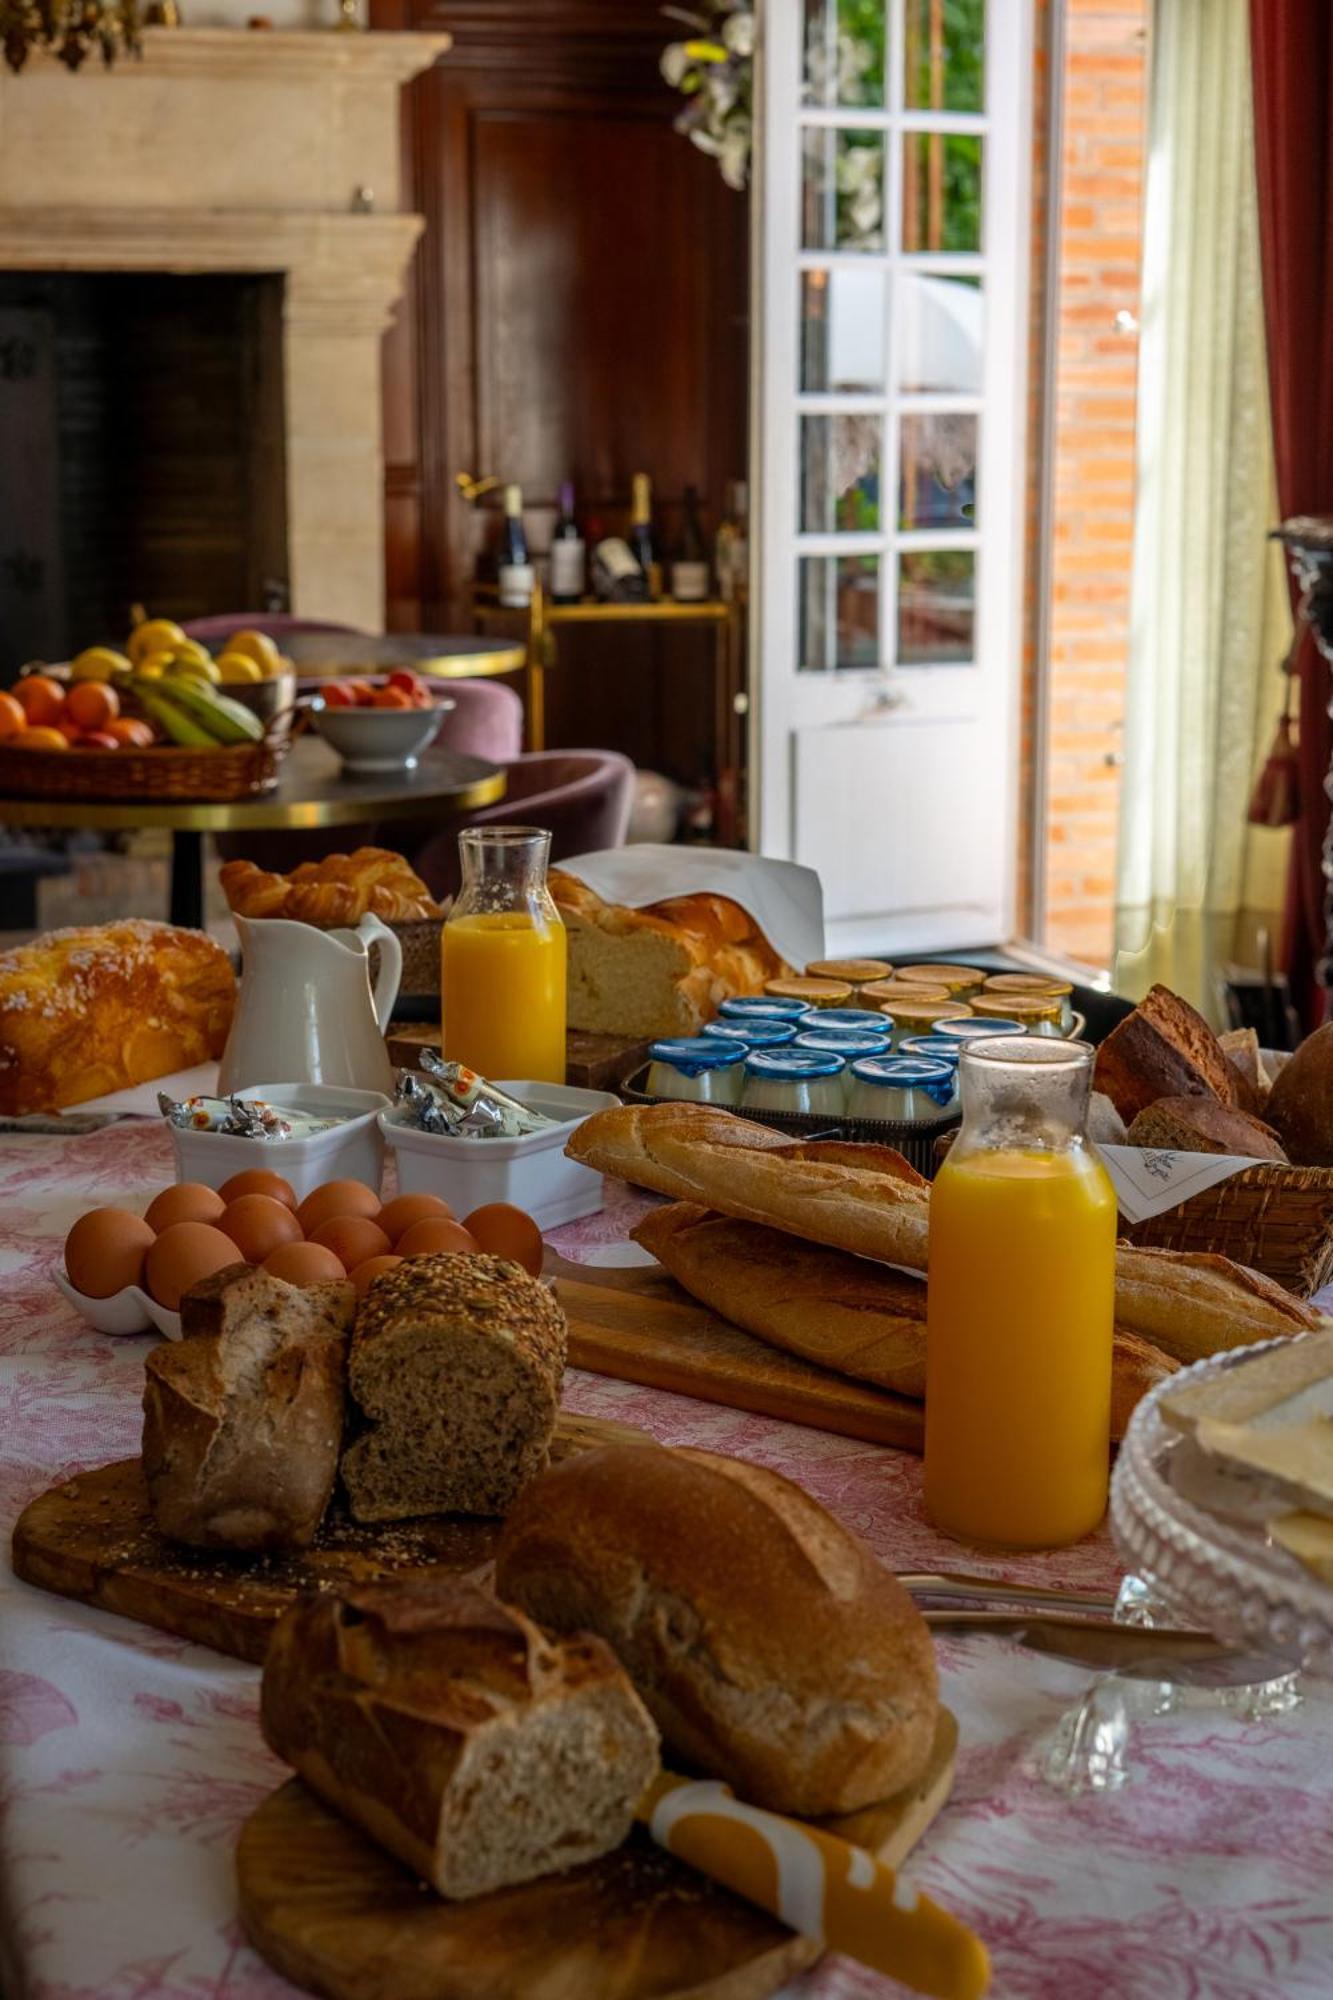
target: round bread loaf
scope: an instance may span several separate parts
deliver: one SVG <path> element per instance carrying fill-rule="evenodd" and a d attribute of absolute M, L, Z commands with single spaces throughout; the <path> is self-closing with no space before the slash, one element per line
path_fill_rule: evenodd
<path fill-rule="evenodd" d="M 1277 1130 L 1292 1164 L 1325 1166 L 1333 1164 L 1333 1022 L 1320 1027 L 1302 1043 L 1279 1072 L 1264 1110 L 1267 1122 Z"/>
<path fill-rule="evenodd" d="M 613 1646 L 676 1757 L 731 1784 L 741 1798 L 771 1809 L 806 1816 L 852 1811 L 896 1794 L 920 1775 L 930 1751 L 937 1718 L 937 1674 L 930 1635 L 912 1600 L 868 1548 L 800 1488 L 774 1472 L 698 1450 L 609 1445 L 567 1461 L 529 1483 L 506 1523 L 497 1558 L 497 1594 L 557 1631 L 592 1630 Z"/>

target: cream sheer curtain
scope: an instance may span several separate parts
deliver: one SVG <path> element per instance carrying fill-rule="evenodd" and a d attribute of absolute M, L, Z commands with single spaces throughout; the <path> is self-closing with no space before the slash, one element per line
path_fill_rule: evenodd
<path fill-rule="evenodd" d="M 1257 229 L 1247 0 L 1157 0 L 1154 17 L 1138 415 L 1138 483 L 1116 917 L 1115 987 L 1134 998 L 1159 979 L 1215 1014 L 1214 971 L 1228 959 L 1248 956 L 1258 924 L 1279 922 L 1288 835 L 1245 823 L 1251 781 L 1268 748 L 1282 692 L 1275 666 L 1290 638 L 1290 616 L 1280 553 L 1264 539 L 1276 516 Z"/>

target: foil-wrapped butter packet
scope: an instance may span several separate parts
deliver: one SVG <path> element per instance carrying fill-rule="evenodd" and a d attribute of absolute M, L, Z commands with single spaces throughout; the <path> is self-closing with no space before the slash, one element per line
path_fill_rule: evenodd
<path fill-rule="evenodd" d="M 344 1121 L 340 1118 L 316 1115 L 291 1106 L 275 1107 L 262 1100 L 237 1097 L 221 1098 L 198 1096 L 176 1101 L 163 1091 L 158 1093 L 159 1110 L 168 1124 L 186 1130 L 211 1132 L 260 1140 L 303 1139 L 328 1130 Z"/>
<path fill-rule="evenodd" d="M 559 1122 L 533 1110 L 461 1063 L 446 1062 L 438 1051 L 422 1050 L 420 1066 L 435 1082 L 428 1083 L 411 1071 L 400 1072 L 395 1096 L 403 1121 L 419 1129 L 459 1137 L 520 1137 L 551 1128 Z"/>

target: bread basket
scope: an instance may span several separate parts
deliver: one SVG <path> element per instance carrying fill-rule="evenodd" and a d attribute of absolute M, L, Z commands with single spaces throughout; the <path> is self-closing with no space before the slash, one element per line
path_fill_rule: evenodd
<path fill-rule="evenodd" d="M 1127 1229 L 1128 1240 L 1140 1246 L 1223 1256 L 1260 1272 L 1301 1297 L 1310 1297 L 1333 1277 L 1333 1169 L 1263 1163 L 1247 1169 L 1186 1200 L 1177 1207 Z"/>

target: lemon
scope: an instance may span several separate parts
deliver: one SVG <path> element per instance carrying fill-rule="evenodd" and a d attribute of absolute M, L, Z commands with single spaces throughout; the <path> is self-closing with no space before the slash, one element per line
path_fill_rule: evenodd
<path fill-rule="evenodd" d="M 262 668 L 251 658 L 242 654 L 227 652 L 220 656 L 216 663 L 221 681 L 225 684 L 248 683 L 257 683 L 265 678 Z"/>
<path fill-rule="evenodd" d="M 143 679 L 156 680 L 164 677 L 167 663 L 161 656 L 155 656 L 140 663 L 137 669 L 138 676 Z"/>
<path fill-rule="evenodd" d="M 200 657 L 181 653 L 178 649 L 172 656 L 170 663 L 165 670 L 167 678 L 195 678 L 207 684 L 217 684 L 222 679 L 218 668 L 210 656 L 205 653 Z"/>
<path fill-rule="evenodd" d="M 94 681 L 109 682 L 115 675 L 131 671 L 131 662 L 126 656 L 109 648 L 94 646 L 79 653 L 71 663 L 70 672 L 72 681 Z"/>
<path fill-rule="evenodd" d="M 183 638 L 171 646 L 170 650 L 174 658 L 203 664 L 210 662 L 212 657 L 208 649 L 196 641 L 188 638 Z"/>
<path fill-rule="evenodd" d="M 137 664 L 142 659 L 154 654 L 171 650 L 177 645 L 190 643 L 181 627 L 172 621 L 164 619 L 152 619 L 137 625 L 130 635 L 126 649 L 131 660 Z"/>
<path fill-rule="evenodd" d="M 280 671 L 281 657 L 274 641 L 267 635 L 254 630 L 244 630 L 231 635 L 226 642 L 225 651 L 229 654 L 239 654 L 253 660 L 259 667 L 263 676 L 268 677 Z"/>

